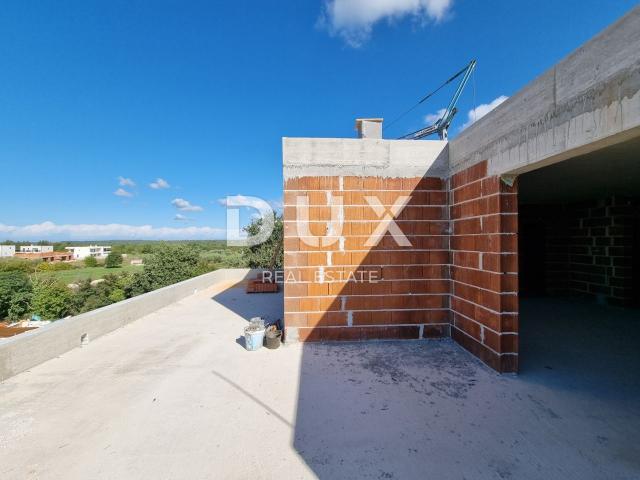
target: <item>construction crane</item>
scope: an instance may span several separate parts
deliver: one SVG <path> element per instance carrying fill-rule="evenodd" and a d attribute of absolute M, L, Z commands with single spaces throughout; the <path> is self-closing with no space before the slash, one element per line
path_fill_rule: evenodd
<path fill-rule="evenodd" d="M 459 77 L 463 76 L 449 104 L 439 119 L 433 124 L 416 131 L 398 138 L 405 139 L 415 140 L 423 138 L 436 133 L 438 134 L 441 140 L 446 140 L 448 136 L 448 129 L 457 111 L 456 105 L 470 77 L 474 71 L 476 66 L 476 60 L 472 60 L 466 67 L 450 78 L 434 91 L 421 99 L 418 103 L 418 105 L 422 103 L 434 94 L 439 90 Z"/>

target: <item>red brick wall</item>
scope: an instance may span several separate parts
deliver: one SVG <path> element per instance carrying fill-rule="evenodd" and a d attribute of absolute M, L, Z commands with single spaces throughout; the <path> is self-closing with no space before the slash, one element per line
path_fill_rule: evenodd
<path fill-rule="evenodd" d="M 498 371 L 517 371 L 518 329 L 517 264 L 517 189 L 508 186 L 497 177 L 487 175 L 487 162 L 482 162 L 452 176 L 448 183 L 438 178 L 316 177 L 291 178 L 285 182 L 285 322 L 289 334 L 303 341 L 381 339 L 413 339 L 451 335 L 457 342 Z M 410 242 L 411 246 L 401 246 L 387 233 L 375 247 L 364 244 L 380 222 L 380 214 L 366 202 L 365 196 L 377 197 L 387 210 L 402 196 L 410 196 L 410 200 L 393 218 Z M 335 244 L 310 246 L 303 240 L 308 237 L 299 230 L 297 199 L 300 195 L 308 198 L 308 232 L 313 236 L 324 236 Z M 331 227 L 332 209 L 331 200 L 342 199 L 342 205 L 333 208 L 342 222 L 342 228 Z M 367 275 L 373 275 L 374 282 L 367 281 Z"/>
<path fill-rule="evenodd" d="M 297 335 L 300 341 L 379 339 L 412 339 L 448 336 L 450 323 L 449 296 L 450 291 L 449 270 L 450 261 L 447 210 L 447 194 L 444 180 L 437 178 L 301 177 L 286 180 L 284 188 L 285 252 L 285 324 L 289 335 Z M 380 217 L 366 200 L 366 196 L 375 196 L 386 209 L 390 208 L 400 196 L 411 196 L 409 203 L 393 218 L 412 245 L 402 247 L 387 233 L 376 246 L 366 246 L 365 243 L 379 223 Z M 311 246 L 305 243 L 306 235 L 298 230 L 296 221 L 298 210 L 296 206 L 298 196 L 307 196 L 309 205 L 309 233 L 337 241 L 329 245 Z M 343 203 L 337 210 L 343 221 L 341 230 L 330 228 L 332 199 L 341 199 Z"/>
<path fill-rule="evenodd" d="M 465 348 L 499 371 L 508 372 L 517 370 L 518 332 L 517 261 L 517 186 L 509 187 L 496 176 L 487 176 L 487 162 L 481 162 L 452 176 L 450 182 L 451 253 L 452 257 L 451 275 L 452 283 L 451 309 L 452 313 L 452 337 Z"/>

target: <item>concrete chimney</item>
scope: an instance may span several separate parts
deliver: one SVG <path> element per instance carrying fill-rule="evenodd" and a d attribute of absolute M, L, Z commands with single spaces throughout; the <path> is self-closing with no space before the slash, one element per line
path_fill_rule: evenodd
<path fill-rule="evenodd" d="M 360 118 L 356 119 L 355 128 L 357 132 L 359 138 L 363 138 L 382 139 L 382 128 L 383 118 Z"/>

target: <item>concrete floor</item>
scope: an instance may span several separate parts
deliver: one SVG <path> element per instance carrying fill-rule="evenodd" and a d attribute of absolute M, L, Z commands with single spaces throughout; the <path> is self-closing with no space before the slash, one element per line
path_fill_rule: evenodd
<path fill-rule="evenodd" d="M 281 315 L 281 295 L 246 295 L 239 289 L 224 290 L 221 286 L 188 298 L 95 341 L 0 384 L 0 479 L 110 479 L 311 478 L 564 479 L 636 479 L 640 477 L 640 418 L 637 331 L 629 328 L 620 339 L 608 321 L 635 319 L 633 312 L 590 309 L 578 310 L 598 319 L 596 349 L 586 357 L 565 342 L 563 353 L 550 353 L 559 345 L 547 333 L 560 317 L 578 319 L 573 303 L 535 299 L 524 303 L 522 320 L 528 343 L 523 346 L 523 373 L 519 376 L 498 376 L 449 340 L 352 344 L 290 345 L 275 351 L 245 352 L 239 338 L 248 318 L 261 313 L 274 319 Z M 613 368 L 613 379 L 606 375 L 610 362 L 627 362 L 628 368 Z M 566 335 L 575 335 L 576 330 L 567 326 Z M 605 347 L 615 341 L 615 350 Z"/>

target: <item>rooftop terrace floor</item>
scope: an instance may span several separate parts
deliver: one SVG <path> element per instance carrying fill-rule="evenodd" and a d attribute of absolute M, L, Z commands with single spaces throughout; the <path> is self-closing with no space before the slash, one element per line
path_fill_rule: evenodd
<path fill-rule="evenodd" d="M 518 376 L 497 375 L 449 340 L 334 344 L 292 344 L 276 350 L 245 351 L 239 339 L 248 318 L 259 315 L 274 319 L 282 315 L 282 295 L 246 295 L 242 289 L 221 285 L 192 296 L 0 384 L 0 479 L 111 479 L 310 478 L 557 479 L 637 478 L 640 470 L 638 387 L 621 373 L 621 389 L 600 388 L 591 378 L 565 377 L 561 361 L 555 369 L 533 369 Z"/>

